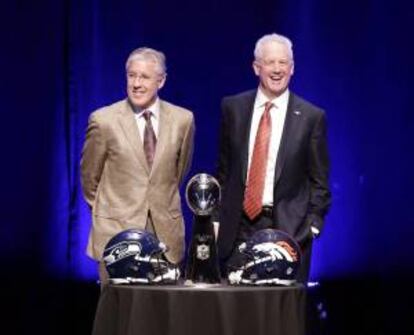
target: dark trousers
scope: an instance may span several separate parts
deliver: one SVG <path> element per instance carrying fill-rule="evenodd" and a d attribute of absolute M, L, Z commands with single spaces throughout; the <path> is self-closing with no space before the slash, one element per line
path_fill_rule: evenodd
<path fill-rule="evenodd" d="M 259 215 L 258 217 L 251 221 L 243 212 L 239 227 L 238 233 L 237 235 L 232 252 L 230 256 L 225 263 L 225 267 L 229 270 L 240 267 L 244 261 L 244 256 L 240 253 L 238 248 L 242 243 L 246 241 L 256 232 L 263 229 L 267 229 L 271 228 L 274 229 L 278 229 L 276 224 L 271 217 L 263 215 Z"/>

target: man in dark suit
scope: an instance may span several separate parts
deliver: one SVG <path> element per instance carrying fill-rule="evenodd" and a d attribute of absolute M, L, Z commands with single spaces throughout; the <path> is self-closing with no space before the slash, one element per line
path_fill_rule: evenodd
<path fill-rule="evenodd" d="M 279 229 L 288 233 L 298 242 L 302 250 L 302 264 L 297 279 L 302 282 L 306 282 L 309 275 L 312 241 L 322 231 L 325 215 L 329 207 L 331 198 L 328 183 L 329 164 L 327 146 L 325 116 L 324 111 L 289 91 L 288 86 L 294 71 L 292 44 L 288 38 L 277 34 L 264 35 L 256 44 L 253 66 L 254 72 L 259 78 L 259 89 L 224 98 L 222 102 L 222 112 L 218 168 L 218 178 L 222 186 L 222 199 L 220 209 L 220 227 L 218 239 L 218 247 L 221 260 L 231 267 L 237 260 L 237 246 L 259 229 L 272 228 Z"/>

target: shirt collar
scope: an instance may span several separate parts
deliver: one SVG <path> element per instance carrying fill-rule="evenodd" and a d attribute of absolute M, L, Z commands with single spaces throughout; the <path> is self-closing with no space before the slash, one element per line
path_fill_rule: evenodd
<path fill-rule="evenodd" d="M 160 101 L 159 97 L 157 97 L 153 104 L 152 104 L 147 108 L 143 109 L 136 107 L 135 110 L 137 117 L 141 117 L 144 111 L 148 110 L 151 111 L 152 115 L 155 119 L 157 119 L 159 118 L 160 108 Z"/>
<path fill-rule="evenodd" d="M 289 97 L 289 91 L 287 88 L 281 95 L 271 100 L 270 100 L 274 105 L 278 107 L 278 109 L 283 108 L 287 108 L 288 101 Z M 268 103 L 269 99 L 269 98 L 265 96 L 265 94 L 261 91 L 260 86 L 257 91 L 257 92 L 255 100 L 254 108 L 264 107 L 267 101 Z"/>

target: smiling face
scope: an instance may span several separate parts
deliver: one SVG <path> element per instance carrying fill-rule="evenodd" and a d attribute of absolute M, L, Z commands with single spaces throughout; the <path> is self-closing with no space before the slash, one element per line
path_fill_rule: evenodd
<path fill-rule="evenodd" d="M 280 96 L 287 88 L 289 84 L 291 76 L 293 75 L 293 67 L 294 69 L 293 61 L 286 45 L 273 41 L 271 41 L 263 45 L 261 52 L 260 58 L 257 58 L 253 63 L 253 67 L 255 74 L 259 77 L 260 83 L 260 87 L 264 94 L 270 99 Z"/>
<path fill-rule="evenodd" d="M 150 60 L 136 59 L 129 62 L 127 69 L 127 94 L 130 101 L 133 105 L 142 109 L 148 108 L 156 99 L 158 94 L 158 90 L 162 88 L 166 80 L 165 74 L 161 74 L 159 67 L 156 63 Z"/>

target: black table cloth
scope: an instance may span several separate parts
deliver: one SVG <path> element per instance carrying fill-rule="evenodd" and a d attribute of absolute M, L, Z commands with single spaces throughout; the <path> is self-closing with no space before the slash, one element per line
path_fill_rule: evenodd
<path fill-rule="evenodd" d="M 121 286 L 109 285 L 104 288 L 100 297 L 95 318 L 93 335 L 222 335 L 248 335 L 304 335 L 305 329 L 306 291 L 302 285 L 290 287 L 237 287 L 222 285 L 201 285 L 194 286 Z"/>

